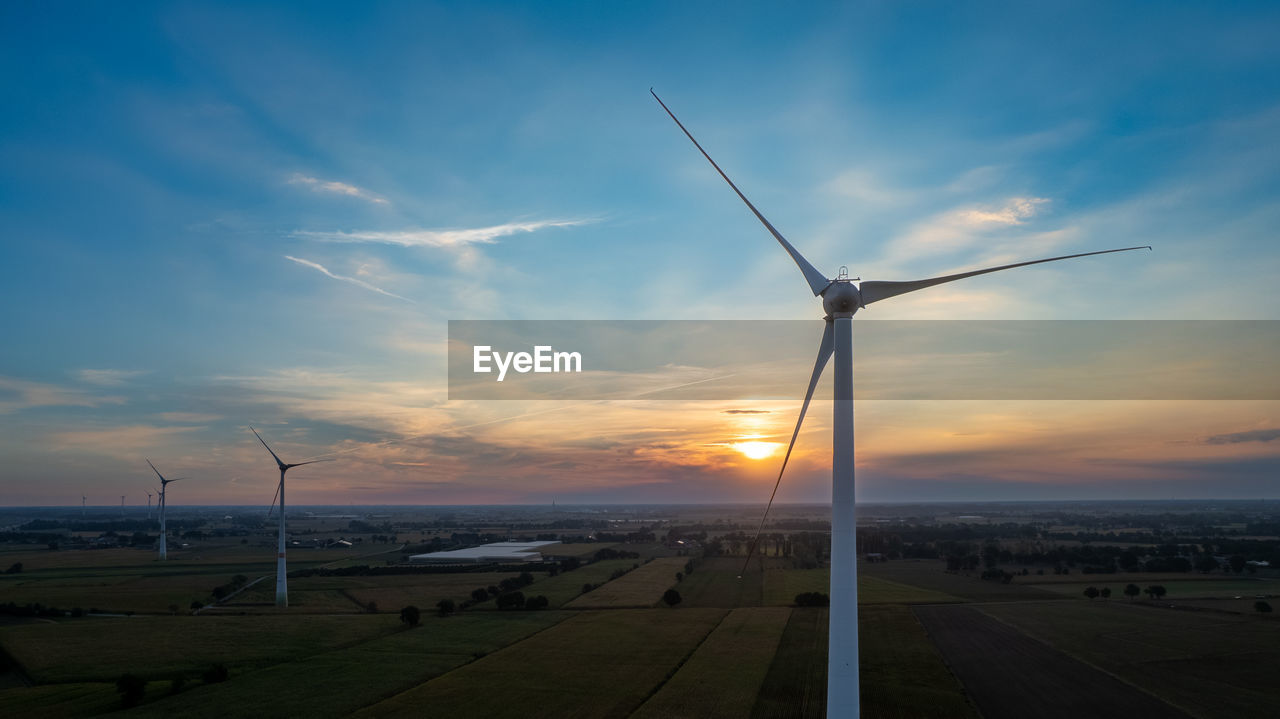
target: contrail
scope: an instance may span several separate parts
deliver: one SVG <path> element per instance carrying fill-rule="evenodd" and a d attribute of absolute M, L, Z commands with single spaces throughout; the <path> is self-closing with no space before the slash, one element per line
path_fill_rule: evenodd
<path fill-rule="evenodd" d="M 284 255 L 285 258 L 296 263 L 315 269 L 329 277 L 338 280 L 351 283 L 371 291 L 407 302 L 411 304 L 416 304 L 414 301 L 402 296 L 387 291 L 378 287 L 355 278 L 335 274 L 320 264 L 304 259 L 294 257 L 288 255 Z"/>

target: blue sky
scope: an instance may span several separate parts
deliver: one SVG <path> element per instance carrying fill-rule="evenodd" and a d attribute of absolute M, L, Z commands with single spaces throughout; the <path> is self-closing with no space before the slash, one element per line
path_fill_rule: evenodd
<path fill-rule="evenodd" d="M 447 319 L 801 319 L 821 316 L 793 266 L 647 94 L 652 85 L 766 215 L 818 268 L 876 279 L 909 279 L 1021 259 L 1148 243 L 1156 249 L 974 279 L 876 306 L 858 318 L 1278 319 L 1276 229 L 1280 213 L 1280 10 L 1268 4 L 1073 3 L 997 4 L 856 3 L 815 5 L 678 3 L 66 4 L 7 3 L 0 11 L 5 112 L 0 115 L 0 457 L 0 485 L 15 504 L 52 504 L 94 490 L 108 498 L 145 481 L 143 455 L 203 478 L 192 502 L 269 502 L 270 476 L 243 425 L 255 421 L 295 456 L 340 452 L 347 461 L 321 467 L 299 501 L 344 501 L 755 500 L 768 469 L 693 452 L 669 437 L 731 434 L 722 406 L 594 405 L 510 420 L 545 407 L 447 401 L 444 379 Z M 1178 473 L 1159 465 L 1160 447 L 1101 449 L 1051 477 L 1027 478 L 1050 461 L 1006 432 L 979 447 L 879 455 L 929 428 L 982 423 L 986 409 L 869 407 L 863 416 L 896 418 L 890 427 L 860 434 L 869 499 L 920 498 L 912 487 L 944 485 L 947 498 L 1185 494 L 1196 477 L 1218 476 L 1213 494 L 1255 496 L 1275 460 L 1269 439 L 1189 457 Z M 1202 422 L 1160 428 L 1163 443 L 1280 427 L 1274 403 L 1183 407 Z M 1067 436 L 1118 416 L 1144 427 L 1168 421 L 1169 407 L 1097 408 L 1045 433 Z M 817 418 L 790 499 L 823 500 L 821 418 Z M 1020 427 L 1078 411 L 1019 405 L 985 426 Z M 795 403 L 778 403 L 764 435 L 784 435 Z M 1151 464 L 1116 491 L 1117 465 Z M 1022 470 L 990 464 L 997 452 L 1023 456 Z"/>

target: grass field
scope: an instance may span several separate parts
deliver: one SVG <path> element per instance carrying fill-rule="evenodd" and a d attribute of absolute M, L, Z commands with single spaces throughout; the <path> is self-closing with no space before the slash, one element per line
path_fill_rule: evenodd
<path fill-rule="evenodd" d="M 1269 618 L 1211 612 L 1182 611 L 1117 602 L 1085 602 L 1066 601 L 1049 604 L 1013 604 L 985 605 L 982 611 L 1072 655 L 1082 659 L 1166 699 L 1200 717 L 1271 717 L 1280 699 L 1280 685 L 1275 680 L 1275 667 L 1280 665 L 1280 622 Z"/>
<path fill-rule="evenodd" d="M 1083 592 L 1087 586 L 1112 588 L 1112 599 L 1126 599 L 1122 591 L 1127 584 L 1132 583 L 1144 589 L 1149 585 L 1158 584 L 1165 587 L 1168 593 L 1163 600 L 1187 598 L 1231 598 L 1235 596 L 1250 597 L 1260 594 L 1280 594 L 1280 582 L 1268 580 L 1232 579 L 1181 579 L 1169 580 L 1135 579 L 1131 581 L 1102 579 L 1108 575 L 1095 575 L 1097 579 L 1068 583 L 1038 584 L 1030 586 L 1072 597 L 1083 597 Z"/>
<path fill-rule="evenodd" d="M 739 575 L 742 571 L 742 558 L 728 557 L 714 557 L 696 560 L 694 571 L 674 587 L 682 595 L 682 606 L 732 608 L 762 606 L 764 596 L 764 573 L 759 569 L 760 563 L 754 562 L 740 580 Z"/>
<path fill-rule="evenodd" d="M 749 716 L 768 672 L 791 612 L 787 607 L 734 609 L 724 619 L 671 678 L 632 715 L 633 719 L 733 719 Z"/>
<path fill-rule="evenodd" d="M 978 579 L 977 574 L 969 576 L 944 572 L 945 565 L 941 561 L 929 560 L 906 560 L 893 562 L 870 563 L 859 566 L 860 580 L 864 577 L 885 579 L 902 584 L 943 593 L 959 599 L 974 601 L 1005 601 L 1055 599 L 1062 598 L 1059 594 L 1042 589 L 1016 583 L 1006 584 Z"/>
<path fill-rule="evenodd" d="M 355 716 L 378 717 L 421 717 L 428 706 L 433 717 L 481 716 L 490 719 L 570 718 L 577 717 L 607 718 L 629 716 L 725 617 L 726 611 L 706 609 L 650 609 L 583 612 L 547 630 L 370 707 Z"/>
<path fill-rule="evenodd" d="M 180 611 L 186 612 L 193 599 L 203 602 L 210 601 L 213 587 L 228 583 L 234 574 L 222 572 L 217 574 L 180 574 L 176 573 L 136 574 L 113 573 L 94 577 L 41 579 L 33 577 L 20 581 L 0 582 L 0 602 L 35 603 L 67 609 L 79 607 L 87 610 L 93 608 L 112 613 L 136 612 L 149 613 L 168 612 L 170 605 L 176 605 Z"/>
<path fill-rule="evenodd" d="M 639 608 L 653 606 L 659 602 L 665 590 L 676 584 L 676 573 L 680 571 L 687 560 L 680 558 L 657 558 L 590 592 L 583 594 L 566 604 L 566 608 L 581 609 L 592 609 Z"/>
<path fill-rule="evenodd" d="M 863 717 L 893 717 L 897 719 L 929 719 L 934 717 L 977 718 L 978 714 L 969 703 L 960 684 L 950 673 L 939 652 L 909 607 L 889 605 L 859 607 L 860 684 Z"/>
<path fill-rule="evenodd" d="M 829 593 L 830 569 L 790 569 L 777 566 L 766 568 L 764 576 L 764 604 L 774 606 L 788 606 L 793 604 L 796 595 L 805 592 Z M 944 593 L 872 576 L 859 576 L 858 589 L 858 604 L 959 602 L 964 600 Z"/>
<path fill-rule="evenodd" d="M 580 595 L 583 584 L 600 584 L 608 582 L 612 573 L 620 569 L 628 569 L 635 564 L 636 560 L 627 559 L 623 560 L 605 560 L 586 565 L 572 571 L 560 573 L 556 576 L 539 579 L 523 590 L 526 596 L 546 596 L 551 607 L 556 608 L 564 605 Z"/>
<path fill-rule="evenodd" d="M 517 576 L 513 573 L 484 572 L 464 573 L 407 575 L 296 578 L 289 581 L 291 604 L 296 591 L 304 603 L 310 592 L 340 592 L 346 601 L 345 610 L 357 609 L 373 601 L 381 611 L 397 611 L 402 607 L 413 604 L 424 610 L 432 608 L 442 599 L 462 600 L 468 598 L 474 589 L 498 584 L 502 579 Z M 316 595 L 317 604 L 323 595 Z M 274 583 L 268 589 L 274 593 Z"/>
<path fill-rule="evenodd" d="M 825 714 L 828 631 L 828 609 L 798 608 L 791 611 L 776 651 L 750 715 L 752 719 L 822 719 Z"/>
<path fill-rule="evenodd" d="M 442 618 L 424 615 L 423 625 L 348 647 L 238 675 L 224 683 L 200 686 L 134 710 L 133 715 L 162 717 L 175 716 L 215 719 L 227 717 L 299 716 L 318 718 L 348 716 L 361 708 L 398 694 L 548 627 L 571 615 L 561 612 L 543 611 L 539 612 L 485 612 Z"/>
<path fill-rule="evenodd" d="M 0 627 L 0 645 L 39 682 L 74 682 L 113 681 L 126 671 L 146 676 L 170 676 L 179 672 L 197 674 L 217 662 L 232 668 L 261 666 L 320 652 L 394 631 L 400 625 L 397 617 L 388 615 L 367 615 L 347 617 L 294 616 L 196 617 L 141 616 L 130 618 L 91 618 Z"/>
<path fill-rule="evenodd" d="M 120 709 L 120 695 L 113 683 L 74 683 L 45 685 L 28 688 L 19 688 L 0 691 L 0 714 L 9 717 L 25 717 L 38 716 L 44 719 L 52 719 L 97 716 Z M 158 686 L 148 688 L 148 698 L 160 696 L 165 690 Z"/>

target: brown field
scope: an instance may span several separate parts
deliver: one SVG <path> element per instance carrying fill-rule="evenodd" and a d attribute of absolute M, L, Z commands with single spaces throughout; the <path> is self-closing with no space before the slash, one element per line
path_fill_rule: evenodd
<path fill-rule="evenodd" d="M 952 670 L 986 719 L 1024 719 L 1029 716 L 1051 719 L 1158 717 L 1171 719 L 1191 717 L 1185 712 L 1102 671 L 1037 640 L 971 607 L 960 605 L 915 606 L 915 612 Z"/>
<path fill-rule="evenodd" d="M 1078 657 L 1206 719 L 1271 717 L 1280 701 L 1280 687 L 1275 680 L 1275 667 L 1280 666 L 1280 621 L 1267 617 L 1200 611 L 1184 611 L 1129 602 L 1067 601 L 1041 604 L 993 604 L 982 607 L 982 611 L 1073 656 Z"/>

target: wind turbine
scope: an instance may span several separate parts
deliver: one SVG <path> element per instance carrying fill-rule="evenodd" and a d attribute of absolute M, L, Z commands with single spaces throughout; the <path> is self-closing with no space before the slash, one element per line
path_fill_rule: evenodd
<path fill-rule="evenodd" d="M 854 717 L 859 716 L 857 597 L 852 354 L 852 319 L 857 310 L 880 300 L 966 278 L 1007 269 L 1086 256 L 1145 249 L 1151 246 L 1121 248 L 1040 259 L 913 281 L 862 281 L 842 271 L 835 279 L 829 279 L 805 259 L 752 204 L 651 88 L 651 93 L 689 139 L 799 267 L 814 296 L 822 297 L 826 323 L 805 398 L 777 480 L 779 484 L 816 386 L 829 359 L 835 354 L 833 437 L 833 490 L 831 531 L 829 649 L 827 706 L 829 716 Z"/>
<path fill-rule="evenodd" d="M 85 505 L 87 498 L 86 496 L 82 494 L 82 520 L 85 516 Z"/>
<path fill-rule="evenodd" d="M 125 510 L 124 505 L 125 499 L 125 495 L 121 495 L 121 517 L 123 518 L 125 515 Z"/>
<path fill-rule="evenodd" d="M 145 460 L 161 480 L 161 486 L 158 491 L 159 495 L 160 534 L 159 541 L 159 560 L 167 560 L 167 539 L 166 524 L 167 504 L 166 500 L 167 494 L 167 484 L 185 479 L 186 478 L 165 479 L 149 460 Z"/>
<path fill-rule="evenodd" d="M 148 499 L 148 509 L 147 520 L 150 521 L 151 517 L 152 492 L 146 492 Z"/>
<path fill-rule="evenodd" d="M 288 605 L 286 566 L 286 529 L 284 481 L 286 472 L 292 468 L 308 464 L 332 460 L 322 459 L 290 464 L 284 463 L 265 442 L 251 425 L 251 430 L 272 456 L 276 462 L 280 472 L 280 478 L 276 494 L 278 498 L 280 507 L 278 543 L 276 592 L 276 606 L 285 609 Z M 272 504 L 274 508 L 275 499 Z"/>

